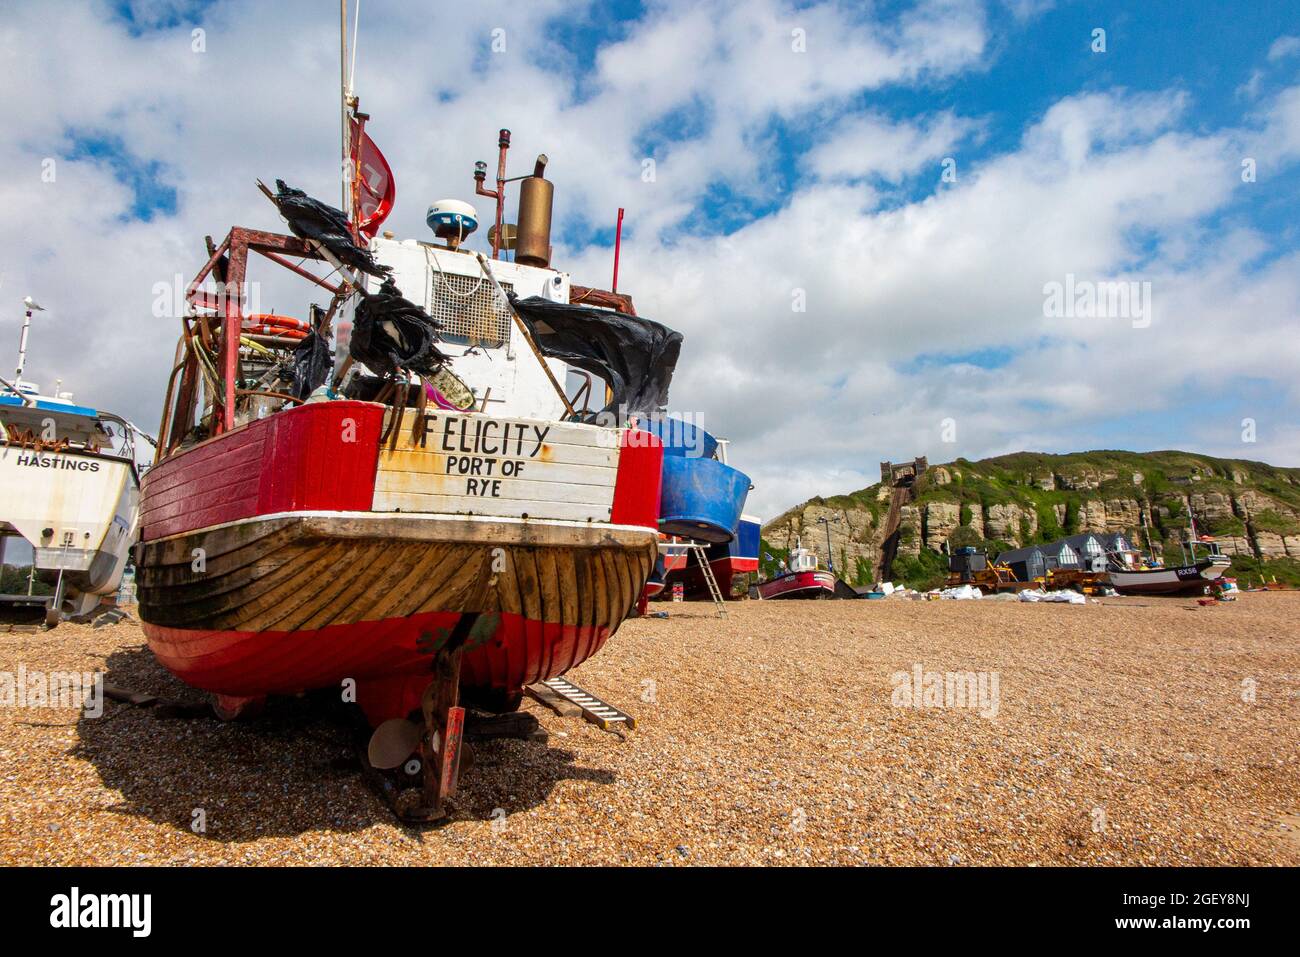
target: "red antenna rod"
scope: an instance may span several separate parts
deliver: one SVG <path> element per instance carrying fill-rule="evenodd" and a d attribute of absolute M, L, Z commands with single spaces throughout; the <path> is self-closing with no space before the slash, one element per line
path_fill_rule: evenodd
<path fill-rule="evenodd" d="M 619 208 L 617 218 L 614 257 L 613 274 L 611 288 L 611 292 L 617 292 L 618 273 L 621 242 L 621 234 L 624 215 L 624 208 Z"/>

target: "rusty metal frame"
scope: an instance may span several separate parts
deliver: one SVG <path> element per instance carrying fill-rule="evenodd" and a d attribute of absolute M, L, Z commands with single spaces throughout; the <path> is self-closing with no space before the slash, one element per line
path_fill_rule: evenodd
<path fill-rule="evenodd" d="M 258 254 L 325 289 L 337 297 L 345 294 L 349 284 L 346 280 L 336 284 L 314 274 L 290 259 L 310 259 L 330 264 L 310 243 L 294 236 L 234 226 L 219 246 L 209 248 L 209 259 L 185 289 L 185 301 L 194 309 L 210 312 L 220 319 L 220 339 L 217 364 L 223 394 L 213 396 L 213 435 L 232 430 L 235 426 L 235 395 L 240 373 L 239 347 L 243 317 L 241 305 L 250 252 Z M 161 457 L 171 451 L 184 433 L 176 427 L 178 417 L 192 416 L 191 406 L 197 394 L 198 364 L 190 356 L 185 363 L 175 408 L 165 409 Z M 211 276 L 220 290 L 214 293 L 199 288 Z"/>

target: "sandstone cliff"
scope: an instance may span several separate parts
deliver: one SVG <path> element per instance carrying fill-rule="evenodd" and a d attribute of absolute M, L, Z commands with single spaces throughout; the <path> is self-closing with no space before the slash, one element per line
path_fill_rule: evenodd
<path fill-rule="evenodd" d="M 916 577 L 919 568 L 932 576 L 943 564 L 942 551 L 969 543 L 993 550 L 1055 539 L 1075 532 L 1126 532 L 1140 547 L 1177 554 L 1189 535 L 1189 515 L 1195 519 L 1198 534 L 1212 534 L 1224 552 L 1256 560 L 1300 559 L 1300 470 L 1177 452 L 1092 452 L 1063 455 L 1022 453 L 974 462 L 962 460 L 931 467 L 917 482 L 913 502 L 902 509 L 896 577 Z M 828 529 L 834 566 L 850 583 L 867 584 L 881 549 L 890 489 L 880 484 L 850 494 L 812 499 L 765 524 L 762 535 L 769 551 L 785 552 L 799 540 L 825 561 Z"/>

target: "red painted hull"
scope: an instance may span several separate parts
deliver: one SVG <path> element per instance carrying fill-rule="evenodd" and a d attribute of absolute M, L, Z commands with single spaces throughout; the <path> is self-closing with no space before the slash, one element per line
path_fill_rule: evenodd
<path fill-rule="evenodd" d="M 731 585 L 737 577 L 758 571 L 758 560 L 753 558 L 726 557 L 712 560 L 709 565 L 713 575 L 725 599 L 734 599 L 744 597 L 744 593 L 737 594 Z M 712 600 L 700 566 L 692 559 L 690 563 L 672 573 L 668 580 L 669 584 L 680 582 L 684 585 L 684 596 L 689 599 Z"/>
<path fill-rule="evenodd" d="M 141 619 L 152 650 L 163 665 L 192 686 L 234 699 L 356 684 L 357 700 L 373 722 L 408 715 L 431 680 L 431 653 L 462 623 L 476 623 L 461 661 L 461 689 L 507 701 L 529 684 L 562 674 L 598 651 L 639 599 L 655 557 L 661 448 L 642 444 L 620 448 L 609 523 L 475 515 L 371 511 L 382 409 L 367 402 L 306 404 L 223 435 L 164 460 L 146 476 L 138 558 Z M 196 554 L 205 556 L 204 568 L 191 567 Z"/>
<path fill-rule="evenodd" d="M 258 697 L 270 694 L 293 694 L 310 689 L 341 685 L 347 678 L 356 681 L 357 700 L 373 725 L 393 717 L 402 717 L 419 707 L 420 697 L 429 680 L 430 655 L 420 648 L 420 636 L 454 627 L 461 616 L 454 612 L 439 612 L 290 632 L 211 631 L 144 626 L 152 650 L 164 667 L 193 686 L 229 697 Z M 464 653 L 461 665 L 461 686 L 471 689 L 499 689 L 508 695 L 529 684 L 562 674 L 599 651 L 611 633 L 607 626 L 568 626 L 502 614 L 500 627 L 486 643 Z"/>
<path fill-rule="evenodd" d="M 766 600 L 781 599 L 813 599 L 835 597 L 835 578 L 829 571 L 813 571 L 791 573 L 758 585 L 759 597 Z"/>

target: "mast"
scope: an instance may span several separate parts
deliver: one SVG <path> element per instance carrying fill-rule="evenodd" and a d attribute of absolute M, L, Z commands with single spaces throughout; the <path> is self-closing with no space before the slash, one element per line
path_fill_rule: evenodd
<path fill-rule="evenodd" d="M 14 388 L 15 393 L 21 395 L 22 376 L 24 371 L 28 340 L 33 311 L 44 311 L 43 307 L 35 302 L 29 296 L 23 300 L 25 310 L 23 326 L 21 330 Z"/>
<path fill-rule="evenodd" d="M 348 115 L 347 48 L 347 0 L 340 0 L 340 75 L 341 143 L 341 169 L 342 173 L 341 192 L 342 199 L 341 208 L 350 215 L 351 208 L 349 130 Z"/>
<path fill-rule="evenodd" d="M 620 207 L 617 214 L 616 232 L 615 237 L 614 254 L 613 273 L 611 287 L 611 292 L 617 293 L 617 288 L 621 243 L 621 237 L 625 209 Z"/>

